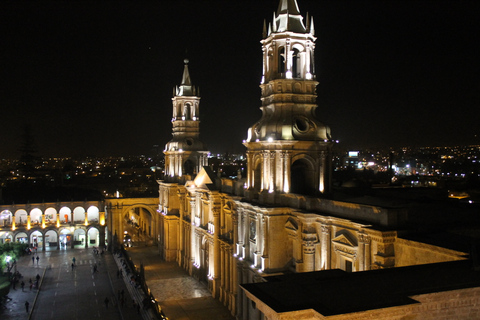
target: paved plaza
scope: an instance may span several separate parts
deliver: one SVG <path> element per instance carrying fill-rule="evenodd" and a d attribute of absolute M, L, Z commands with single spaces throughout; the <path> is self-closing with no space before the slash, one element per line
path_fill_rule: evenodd
<path fill-rule="evenodd" d="M 205 284 L 201 283 L 190 276 L 174 262 L 166 262 L 160 259 L 157 249 L 154 247 L 134 247 L 127 249 L 128 253 L 132 259 L 138 266 L 142 263 L 144 265 L 146 281 L 153 295 L 160 305 L 163 311 L 168 318 L 172 320 L 190 320 L 235 319 L 227 308 L 220 302 L 212 297 Z"/>
<path fill-rule="evenodd" d="M 141 309 L 139 314 L 133 303 L 132 294 L 133 287 L 117 276 L 119 258 L 114 259 L 113 254 L 98 255 L 91 249 L 78 249 L 74 249 L 39 252 L 33 257 L 40 257 L 32 261 L 32 255 L 21 257 L 17 263 L 17 269 L 23 277 L 13 290 L 12 287 L 8 296 L 11 300 L 3 300 L 0 311 L 0 320 L 16 320 L 31 319 L 35 320 L 58 319 L 112 319 L 131 320 L 140 319 L 151 320 L 151 314 Z M 235 319 L 221 303 L 213 298 L 205 285 L 192 278 L 176 264 L 162 261 L 155 247 L 128 248 L 128 252 L 137 267 L 142 263 L 144 267 L 147 284 L 167 317 L 172 320 Z M 34 287 L 30 289 L 29 280 L 34 281 L 38 274 L 40 291 Z M 118 295 L 123 289 L 125 297 L 123 307 L 119 300 Z M 25 302 L 29 302 L 29 312 L 26 311 Z M 25 284 L 24 290 L 19 286 L 22 280 Z M 74 257 L 76 266 L 71 266 Z M 108 307 L 104 302 L 108 298 Z M 93 272 L 96 264 L 97 272 Z"/>

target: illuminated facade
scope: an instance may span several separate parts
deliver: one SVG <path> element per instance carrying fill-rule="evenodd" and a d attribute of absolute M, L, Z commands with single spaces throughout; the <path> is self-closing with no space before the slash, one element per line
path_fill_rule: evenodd
<path fill-rule="evenodd" d="M 40 250 L 57 250 L 78 247 L 103 247 L 106 242 L 106 222 L 105 205 L 103 201 L 94 201 L 72 202 L 35 203 L 4 205 L 0 206 L 0 243 L 13 242 L 20 242 L 25 243 Z"/>
<path fill-rule="evenodd" d="M 165 156 L 165 179 L 168 181 L 184 181 L 188 180 L 185 176 L 189 178 L 198 173 L 202 167 L 208 165 L 208 152 L 204 144 L 199 137 L 199 123 L 200 125 L 199 110 L 200 98 L 198 95 L 198 88 L 192 85 L 188 67 L 188 60 L 185 60 L 185 64 L 181 84 L 174 89 L 174 95 L 172 99 L 173 109 L 172 115 L 173 137 L 166 145 L 164 152 Z"/>
<path fill-rule="evenodd" d="M 395 230 L 405 224 L 407 213 L 405 208 L 392 208 L 330 200 L 316 196 L 329 192 L 333 140 L 329 128 L 314 117 L 316 95 L 315 90 L 316 84 L 313 57 L 315 39 L 312 19 L 304 25 L 295 0 L 281 0 L 272 25 L 264 28 L 263 53 L 263 77 L 261 81 L 262 119 L 250 128 L 244 144 L 247 148 L 248 165 L 246 178 L 220 179 L 207 167 L 198 172 L 195 179 L 182 183 L 169 181 L 177 172 L 169 159 L 169 168 L 164 181 L 159 181 L 159 252 L 166 261 L 175 261 L 192 276 L 207 284 L 213 296 L 221 301 L 239 319 L 263 319 L 264 315 L 238 286 L 245 283 L 263 282 L 265 276 L 295 272 L 307 272 L 339 268 L 351 272 L 463 259 L 463 253 L 400 238 Z M 176 144 L 168 143 L 166 158 L 177 153 L 167 151 Z M 181 109 L 176 109 L 174 103 L 174 115 L 182 115 Z"/>
<path fill-rule="evenodd" d="M 262 118 L 248 130 L 248 137 L 244 144 L 247 148 L 248 168 L 248 189 L 255 194 L 259 192 L 262 200 L 271 203 L 277 202 L 275 195 L 282 193 L 298 193 L 314 195 L 330 192 L 331 149 L 334 142 L 331 137 L 329 128 L 320 122 L 315 116 L 316 102 L 316 79 L 314 61 L 315 36 L 313 18 L 304 25 L 296 1 L 280 1 L 279 7 L 272 23 L 268 27 L 264 26 L 262 45 L 263 57 L 263 73 L 261 83 Z"/>

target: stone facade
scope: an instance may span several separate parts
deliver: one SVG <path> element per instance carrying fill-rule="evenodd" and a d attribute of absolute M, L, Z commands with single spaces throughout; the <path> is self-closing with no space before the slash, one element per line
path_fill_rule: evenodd
<path fill-rule="evenodd" d="M 175 261 L 192 276 L 207 284 L 212 296 L 218 299 L 239 319 L 270 319 L 268 314 L 257 306 L 263 303 L 240 289 L 239 285 L 246 283 L 262 283 L 268 276 L 336 269 L 352 272 L 382 269 L 415 264 L 464 259 L 463 253 L 400 239 L 395 230 L 404 226 L 408 211 L 404 208 L 391 208 L 333 200 L 318 196 L 327 195 L 331 189 L 331 149 L 335 142 L 331 137 L 329 128 L 321 123 L 314 115 L 317 85 L 313 60 L 315 38 L 312 19 L 304 25 L 295 0 L 281 0 L 272 25 L 264 29 L 263 50 L 262 107 L 262 118 L 250 128 L 244 144 L 247 148 L 247 175 L 245 179 L 230 180 L 217 178 L 208 167 L 203 167 L 192 181 L 181 180 L 181 171 L 171 169 L 171 159 L 167 164 L 167 177 L 159 182 L 158 230 L 159 252 L 166 261 Z M 298 311 L 295 317 L 305 319 L 318 317 L 309 311 Z M 170 146 L 169 142 L 165 156 L 172 157 Z"/>

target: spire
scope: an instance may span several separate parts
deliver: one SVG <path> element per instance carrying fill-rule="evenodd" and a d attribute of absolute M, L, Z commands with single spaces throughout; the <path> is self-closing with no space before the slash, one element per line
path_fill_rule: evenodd
<path fill-rule="evenodd" d="M 267 36 L 267 32 L 266 21 L 264 18 L 263 31 L 263 38 L 266 38 Z"/>
<path fill-rule="evenodd" d="M 185 59 L 184 62 L 185 63 L 184 70 L 181 83 L 177 91 L 177 95 L 180 96 L 190 96 L 194 95 L 193 90 L 193 86 L 192 86 L 188 68 L 189 59 Z"/>
<path fill-rule="evenodd" d="M 296 0 L 280 0 L 279 6 L 277 11 L 277 15 L 288 13 L 295 15 L 300 15 L 300 14 Z"/>
<path fill-rule="evenodd" d="M 313 16 L 311 17 L 310 28 L 310 32 L 313 36 L 315 35 L 315 31 L 314 24 Z"/>
<path fill-rule="evenodd" d="M 296 0 L 280 0 L 279 6 L 276 15 L 274 19 L 275 28 L 274 32 L 278 32 L 291 31 L 301 33 L 305 33 L 306 29 L 303 23 L 303 18 L 300 13 Z"/>
<path fill-rule="evenodd" d="M 310 32 L 310 19 L 309 14 L 307 11 L 306 18 L 306 31 L 309 32 Z"/>

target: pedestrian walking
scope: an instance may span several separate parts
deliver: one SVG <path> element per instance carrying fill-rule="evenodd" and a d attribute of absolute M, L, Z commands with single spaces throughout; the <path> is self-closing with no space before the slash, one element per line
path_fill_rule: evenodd
<path fill-rule="evenodd" d="M 35 258 L 36 257 L 32 256 L 32 261 L 33 265 L 35 262 Z"/>
<path fill-rule="evenodd" d="M 106 308 L 108 308 L 109 300 L 107 296 L 104 301 Z"/>
<path fill-rule="evenodd" d="M 22 292 L 24 292 L 24 290 L 25 284 L 23 280 L 21 283 Z"/>
<path fill-rule="evenodd" d="M 36 280 L 39 281 L 40 280 L 40 276 L 38 273 L 36 276 Z"/>
<path fill-rule="evenodd" d="M 26 312 L 28 313 L 29 311 L 29 303 L 27 300 L 25 303 Z"/>
<path fill-rule="evenodd" d="M 73 272 L 74 269 L 74 265 L 75 266 L 73 262 L 72 262 L 71 266 Z"/>
<path fill-rule="evenodd" d="M 37 266 L 39 262 L 39 257 L 38 254 L 36 258 L 37 262 Z"/>
<path fill-rule="evenodd" d="M 72 261 L 75 266 L 76 261 L 75 257 L 73 257 L 72 260 Z"/>

